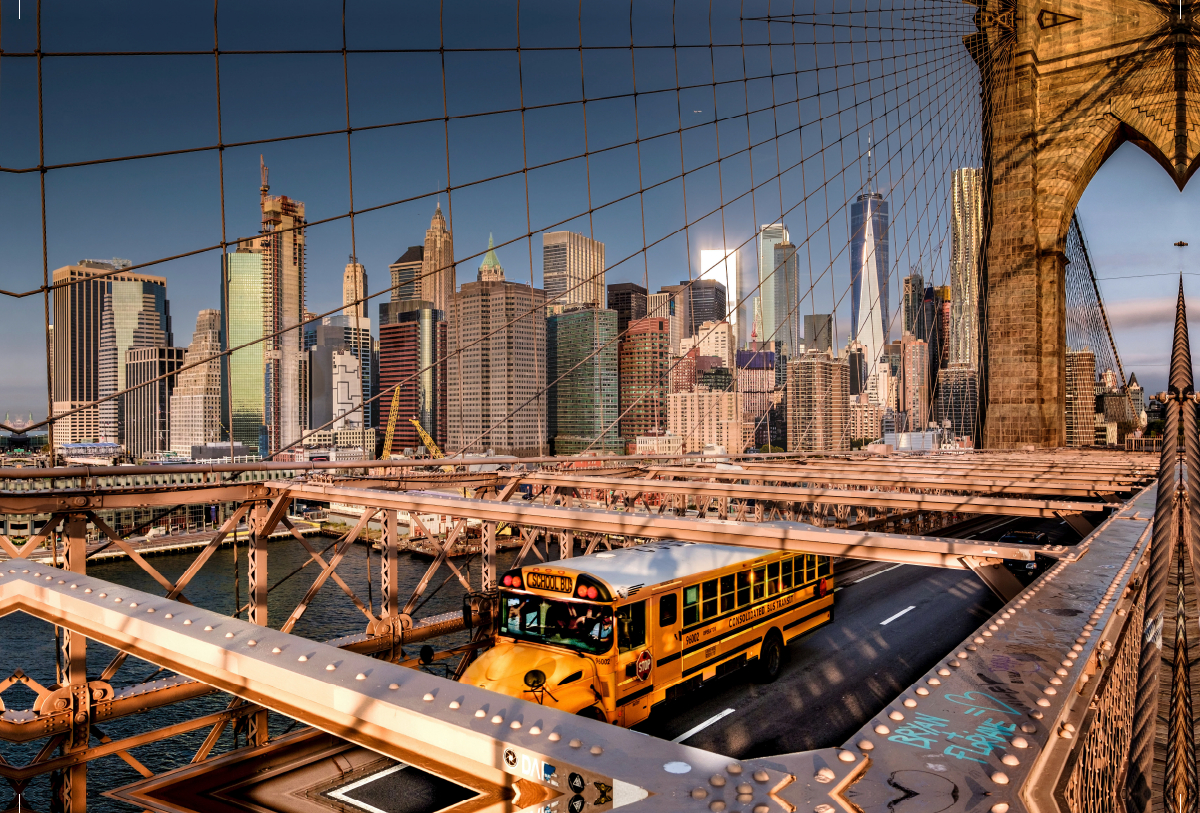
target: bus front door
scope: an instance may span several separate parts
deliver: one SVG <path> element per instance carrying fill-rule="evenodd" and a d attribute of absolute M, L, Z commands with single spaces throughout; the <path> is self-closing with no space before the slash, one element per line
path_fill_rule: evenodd
<path fill-rule="evenodd" d="M 654 667 L 656 684 L 661 688 L 671 685 L 680 679 L 682 672 L 682 628 L 679 610 L 679 593 L 677 590 L 657 596 L 654 601 L 656 617 L 654 626 L 655 632 L 654 651 L 655 662 Z"/>

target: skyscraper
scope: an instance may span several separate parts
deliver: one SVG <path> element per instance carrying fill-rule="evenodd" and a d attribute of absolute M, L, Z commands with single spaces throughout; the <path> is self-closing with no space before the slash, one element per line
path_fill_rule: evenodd
<path fill-rule="evenodd" d="M 409 420 L 415 417 L 438 444 L 445 444 L 447 416 L 447 362 L 445 358 L 447 335 L 447 324 L 442 313 L 432 308 L 431 303 L 421 300 L 380 303 L 379 308 L 379 352 L 380 426 L 388 425 L 394 395 L 393 386 L 399 385 L 400 394 L 397 402 L 397 416 L 391 449 L 382 450 L 398 456 L 407 448 L 416 448 L 424 444 Z"/>
<path fill-rule="evenodd" d="M 138 274 L 125 274 L 122 279 L 108 279 L 101 318 L 99 365 L 99 396 L 103 398 L 127 388 L 126 369 L 128 352 L 135 348 L 165 347 L 173 344 L 165 278 Z M 125 395 L 99 404 L 100 438 L 102 442 L 125 443 Z"/>
<path fill-rule="evenodd" d="M 701 279 L 693 281 L 688 289 L 689 301 L 689 329 L 684 331 L 684 336 L 694 336 L 703 322 L 719 322 L 726 321 L 730 310 L 728 306 L 728 293 L 725 284 L 714 279 Z"/>
<path fill-rule="evenodd" d="M 951 313 L 949 361 L 978 369 L 980 346 L 979 306 L 980 302 L 980 249 L 983 229 L 982 168 L 957 168 L 952 176 L 951 270 Z"/>
<path fill-rule="evenodd" d="M 171 397 L 177 381 L 176 371 L 182 366 L 185 353 L 183 348 L 166 346 L 133 347 L 127 351 L 125 377 L 128 386 L 137 387 L 123 397 L 123 441 L 130 456 L 139 458 L 169 449 L 169 409 Z"/>
<path fill-rule="evenodd" d="M 735 360 L 734 353 L 736 349 L 732 328 L 728 322 L 705 322 L 698 326 L 695 335 L 689 338 L 681 340 L 680 350 L 682 355 L 694 347 L 698 349 L 699 355 L 719 358 L 722 366 L 733 368 Z"/>
<path fill-rule="evenodd" d="M 931 417 L 929 397 L 930 391 L 929 358 L 928 344 L 924 340 L 906 332 L 901 338 L 901 409 L 905 414 L 907 422 L 906 431 L 920 432 L 926 429 Z"/>
<path fill-rule="evenodd" d="M 419 278 L 422 270 L 424 251 L 424 245 L 419 246 L 410 246 L 404 254 L 389 266 L 391 277 L 391 301 L 399 301 L 411 299 L 418 299 L 422 286 Z"/>
<path fill-rule="evenodd" d="M 584 235 L 567 231 L 543 233 L 543 280 L 548 307 L 555 308 L 576 305 L 599 307 L 605 302 L 605 245 Z"/>
<path fill-rule="evenodd" d="M 441 209 L 439 202 L 432 218 L 430 227 L 427 231 L 422 257 L 420 298 L 432 303 L 435 309 L 448 312 L 450 302 L 456 291 L 456 274 L 454 260 L 453 238 Z"/>
<path fill-rule="evenodd" d="M 658 293 L 649 295 L 647 299 L 647 316 L 659 318 L 668 318 L 670 322 L 670 351 L 672 355 L 680 354 L 680 343 L 682 339 L 682 322 L 676 313 L 676 298 L 669 292 L 661 291 Z"/>
<path fill-rule="evenodd" d="M 644 318 L 647 313 L 647 292 L 645 288 L 634 283 L 613 283 L 607 286 L 607 308 L 616 312 L 618 316 L 618 332 L 623 335 L 627 329 L 630 322 Z"/>
<path fill-rule="evenodd" d="M 805 314 L 803 322 L 803 344 L 805 350 L 815 350 L 827 352 L 832 354 L 833 346 L 832 314 Z"/>
<path fill-rule="evenodd" d="M 222 395 L 221 421 L 231 420 L 228 429 L 234 442 L 242 444 L 253 454 L 266 456 L 269 446 L 266 429 L 267 407 L 267 387 L 266 343 L 261 342 L 267 320 L 264 316 L 269 299 L 264 286 L 264 255 L 262 249 L 252 247 L 253 239 L 239 242 L 237 251 L 222 255 L 224 283 L 221 288 L 221 347 L 223 351 L 250 344 L 221 357 Z"/>
<path fill-rule="evenodd" d="M 753 425 L 743 421 L 743 394 L 735 391 L 701 389 L 691 392 L 674 393 L 667 396 L 667 431 L 683 438 L 683 453 L 702 452 L 708 444 L 724 447 L 727 453 L 737 454 L 742 452 L 746 444 L 753 441 Z"/>
<path fill-rule="evenodd" d="M 685 282 L 678 285 L 665 285 L 660 287 L 659 292 L 671 295 L 671 306 L 670 313 L 675 317 L 679 340 L 692 335 L 692 326 L 690 316 L 690 289 Z M 679 353 L 679 346 L 677 341 L 673 352 Z"/>
<path fill-rule="evenodd" d="M 889 273 L 889 213 L 888 204 L 880 193 L 873 191 L 873 179 L 871 175 L 871 150 L 868 154 L 868 187 L 851 205 L 850 261 L 851 265 L 851 335 L 863 344 L 868 365 L 873 371 L 876 359 L 883 345 L 890 340 Z"/>
<path fill-rule="evenodd" d="M 706 249 L 701 251 L 699 282 L 693 285 L 693 304 L 696 305 L 696 295 L 700 290 L 698 283 L 707 280 L 721 284 L 725 299 L 724 303 L 726 311 L 718 316 L 714 314 L 692 314 L 696 324 L 711 319 L 715 321 L 729 321 L 737 338 L 738 334 L 739 317 L 738 310 L 739 278 L 738 255 L 737 250 Z"/>
<path fill-rule="evenodd" d="M 320 427 L 332 431 L 361 426 L 362 422 L 361 406 L 362 400 L 359 362 L 349 347 L 344 345 L 316 344 L 308 351 L 306 368 L 309 379 L 308 391 L 310 395 L 309 412 L 312 430 Z"/>
<path fill-rule="evenodd" d="M 245 242 L 260 253 L 261 269 L 261 336 L 267 337 L 263 343 L 265 445 L 259 453 L 265 457 L 300 440 L 303 420 L 301 368 L 303 347 L 302 323 L 305 313 L 306 260 L 305 225 L 305 204 L 284 196 L 269 196 L 268 168 L 260 162 L 261 176 L 260 199 L 262 234 Z"/>
<path fill-rule="evenodd" d="M 914 270 L 903 279 L 902 302 L 902 330 L 928 342 L 929 338 L 925 315 L 925 290 L 923 277 L 918 271 Z"/>
<path fill-rule="evenodd" d="M 668 375 L 670 360 L 668 347 L 670 326 L 667 319 L 647 317 L 630 323 L 628 330 L 619 346 L 620 399 L 620 434 L 630 445 L 639 436 L 666 429 L 666 399 L 669 384 Z"/>
<path fill-rule="evenodd" d="M 787 405 L 788 451 L 843 451 L 849 449 L 849 398 L 848 387 L 849 371 L 847 359 L 835 359 L 828 353 L 821 351 L 808 351 L 800 358 L 789 362 L 786 398 Z"/>
<path fill-rule="evenodd" d="M 313 344 L 337 347 L 343 347 L 357 359 L 356 367 L 359 372 L 361 401 L 367 402 L 362 406 L 361 413 L 356 413 L 351 420 L 368 428 L 376 425 L 376 418 L 379 408 L 378 400 L 370 401 L 373 393 L 376 370 L 376 361 L 371 332 L 371 320 L 365 316 L 348 316 L 340 314 L 323 318 L 319 323 L 313 323 L 312 340 Z M 306 429 L 315 429 L 321 426 L 324 422 L 309 414 Z M 309 394 L 310 403 L 313 396 Z"/>
<path fill-rule="evenodd" d="M 207 309 L 199 312 L 191 342 L 184 355 L 184 367 L 210 357 L 214 360 L 180 372 L 176 378 L 175 387 L 170 397 L 170 449 L 177 454 L 191 456 L 191 447 L 219 442 L 222 438 L 223 414 L 221 406 L 221 362 L 216 357 L 221 349 L 221 313 L 217 310 Z"/>
<path fill-rule="evenodd" d="M 774 246 L 774 277 L 759 290 L 764 290 L 770 285 L 773 289 L 771 309 L 763 308 L 766 335 L 758 337 L 760 341 L 775 341 L 784 353 L 797 353 L 804 340 L 801 328 L 800 315 L 797 311 L 799 299 L 798 286 L 798 255 L 796 247 L 787 240 L 785 231 L 785 238 Z"/>
<path fill-rule="evenodd" d="M 778 292 L 783 289 L 786 295 L 787 284 L 779 285 L 779 278 L 781 273 L 780 262 L 776 254 L 776 246 L 782 243 L 790 245 L 787 227 L 784 223 L 762 224 L 758 234 L 758 267 L 759 287 L 756 295 L 760 299 L 765 333 L 758 335 L 758 341 L 776 341 L 787 342 L 783 332 L 775 333 L 775 328 L 781 324 L 780 316 L 787 316 L 789 300 L 778 296 Z"/>
<path fill-rule="evenodd" d="M 97 399 L 100 391 L 99 360 L 102 314 L 105 297 L 113 281 L 133 279 L 139 275 L 120 270 L 129 266 L 131 262 L 114 258 L 113 262 L 97 260 L 83 260 L 76 264 L 56 269 L 52 274 L 54 327 L 52 335 L 52 413 L 59 415 Z M 100 407 L 89 407 L 53 423 L 53 439 L 55 444 L 98 440 L 100 431 Z"/>
<path fill-rule="evenodd" d="M 545 301 L 543 290 L 512 282 L 469 282 L 452 299 L 447 333 L 448 353 L 447 454 L 460 452 L 480 453 L 492 448 L 496 454 L 525 456 L 544 455 L 547 450 L 546 402 Z"/>
<path fill-rule="evenodd" d="M 343 284 L 343 315 L 362 317 L 366 315 L 367 302 L 364 300 L 368 293 L 368 281 L 364 266 L 357 262 L 352 256 L 344 271 Z"/>
<path fill-rule="evenodd" d="M 1065 415 L 1066 443 L 1067 447 L 1092 446 L 1095 441 L 1096 372 L 1095 356 L 1088 346 L 1078 350 L 1067 348 L 1065 360 L 1066 381 L 1065 394 Z"/>
<path fill-rule="evenodd" d="M 494 249 L 494 241 L 492 235 L 489 233 L 488 250 L 478 270 L 477 277 L 477 281 L 482 282 L 502 282 L 505 280 L 504 271 L 499 261 Z"/>
<path fill-rule="evenodd" d="M 569 311 L 547 317 L 547 363 L 549 435 L 555 455 L 577 454 L 587 449 L 601 452 L 622 453 L 623 449 L 617 422 L 619 413 L 617 314 L 613 310 L 588 308 Z"/>

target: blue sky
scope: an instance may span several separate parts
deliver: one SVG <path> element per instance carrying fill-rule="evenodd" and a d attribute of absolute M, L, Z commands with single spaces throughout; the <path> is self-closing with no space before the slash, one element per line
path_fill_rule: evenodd
<path fill-rule="evenodd" d="M 915 267 L 940 284 L 947 276 L 949 171 L 978 163 L 975 70 L 959 44 L 960 9 L 942 34 L 883 42 L 870 25 L 842 33 L 822 27 L 740 22 L 737 17 L 791 11 L 793 3 L 717 0 L 707 5 L 639 0 L 633 13 L 621 4 L 522 0 L 518 35 L 516 0 L 446 0 L 445 47 L 498 51 L 445 53 L 445 89 L 439 43 L 438 4 L 354 1 L 348 5 L 347 42 L 350 49 L 418 49 L 407 53 L 351 53 L 343 75 L 342 54 L 229 54 L 239 49 L 341 49 L 341 3 L 311 1 L 288 4 L 230 3 L 220 5 L 221 135 L 225 145 L 345 128 L 349 92 L 355 209 L 388 205 L 354 218 L 353 244 L 376 293 L 389 282 L 386 265 L 422 239 L 436 202 L 452 212 L 457 258 L 482 254 L 493 232 L 509 279 L 541 285 L 540 230 L 567 227 L 607 243 L 608 282 L 649 280 L 652 289 L 697 275 L 700 249 L 738 246 L 754 281 L 756 225 L 784 219 L 801 249 L 801 273 L 813 286 L 797 312 L 836 312 L 840 339 L 848 333 L 847 203 L 865 187 L 867 137 L 875 143 L 874 182 L 891 203 L 892 303 L 898 303 L 899 279 Z M 258 156 L 270 166 L 271 191 L 305 201 L 309 222 L 343 215 L 350 207 L 347 137 L 334 134 L 225 148 L 221 168 L 216 149 L 50 170 L 45 176 L 48 268 L 88 258 L 124 257 L 140 263 L 216 245 L 224 234 L 229 241 L 258 230 Z M 197 55 L 56 57 L 43 59 L 45 159 L 49 166 L 209 146 L 218 142 L 212 4 L 138 2 L 48 4 L 42 18 L 44 51 L 195 50 Z M 1196 207 L 1147 156 L 1127 145 L 1102 168 L 1080 208 L 1101 277 L 1177 270 L 1171 242 L 1185 238 Z M 0 300 L 0 412 L 46 413 L 41 296 Z M 25 291 L 41 284 L 43 262 L 38 173 L 0 172 L 0 288 Z M 1127 366 L 1149 385 L 1165 368 L 1150 368 L 1167 348 L 1157 324 L 1174 291 L 1170 277 L 1103 282 Z M 37 72 L 32 57 L 0 57 L 0 167 L 19 168 L 38 164 Z M 218 304 L 219 253 L 209 251 L 144 269 L 167 278 L 177 345 L 187 345 L 198 310 Z M 340 305 L 341 276 L 352 247 L 350 219 L 341 218 L 308 229 L 308 308 L 316 313 Z M 36 39 L 29 0 L 18 21 L 16 3 L 0 6 L 0 43 L 6 54 L 33 51 Z M 459 266 L 458 281 L 474 279 L 479 256 Z"/>

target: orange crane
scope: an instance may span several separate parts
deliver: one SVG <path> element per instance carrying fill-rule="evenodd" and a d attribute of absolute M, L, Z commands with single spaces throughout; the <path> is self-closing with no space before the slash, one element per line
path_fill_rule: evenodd
<path fill-rule="evenodd" d="M 391 449 L 398 411 L 400 395 L 400 388 L 398 385 L 394 388 L 394 392 L 389 411 L 389 417 L 384 438 L 383 447 L 382 459 L 386 460 L 391 458 Z"/>

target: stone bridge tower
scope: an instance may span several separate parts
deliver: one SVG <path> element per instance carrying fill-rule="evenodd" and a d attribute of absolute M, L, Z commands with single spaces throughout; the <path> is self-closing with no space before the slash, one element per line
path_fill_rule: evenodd
<path fill-rule="evenodd" d="M 1200 73 L 1191 81 L 1188 75 L 1200 68 L 1198 32 L 1189 5 L 1148 0 L 983 0 L 975 16 L 979 33 L 966 39 L 983 79 L 985 195 L 989 195 L 986 270 L 986 415 L 983 441 L 988 448 L 1064 445 L 1065 360 L 1065 244 L 1071 217 L 1087 184 L 1104 161 L 1125 141 L 1133 141 L 1152 155 L 1182 188 L 1195 169 L 1200 143 Z"/>

